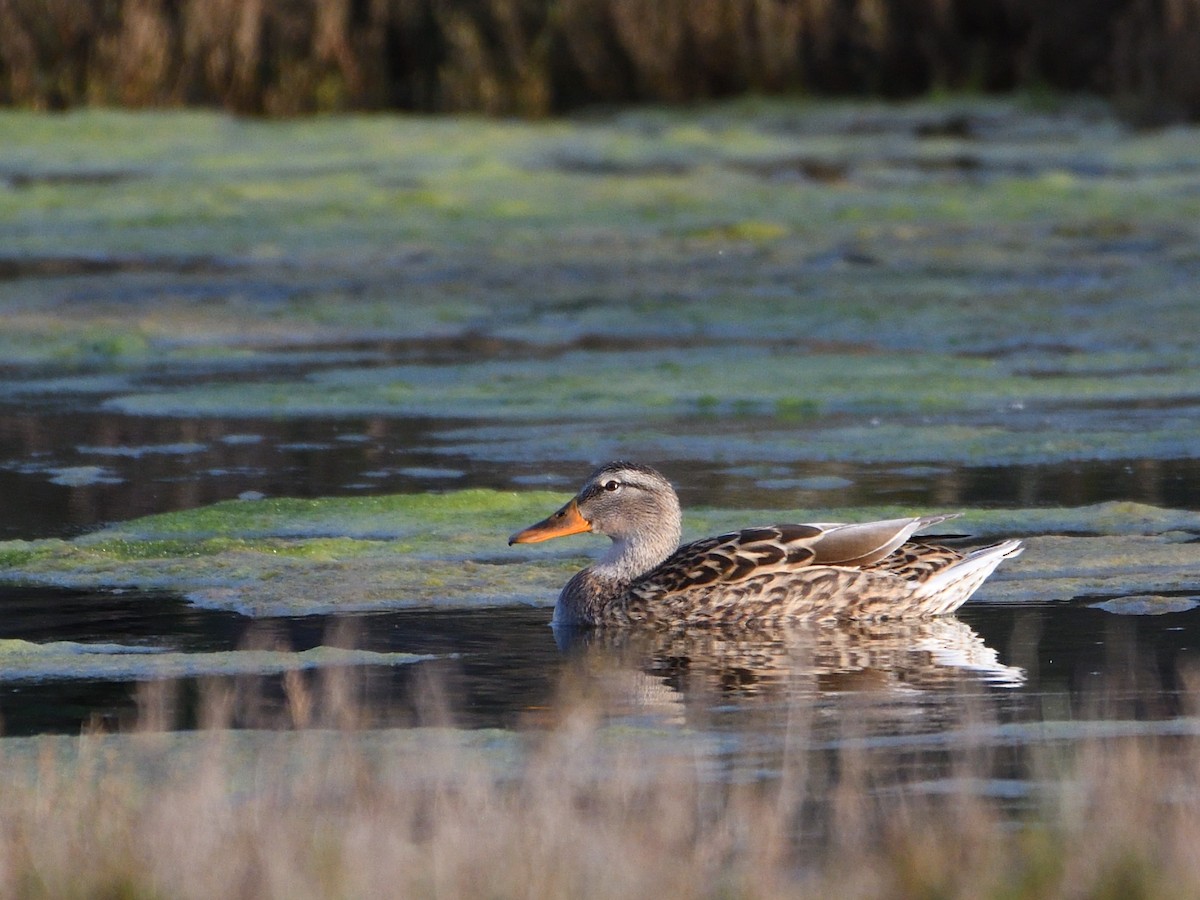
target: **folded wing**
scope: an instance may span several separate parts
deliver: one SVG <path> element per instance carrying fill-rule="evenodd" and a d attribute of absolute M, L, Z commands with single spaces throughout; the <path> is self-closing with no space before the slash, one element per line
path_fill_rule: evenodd
<path fill-rule="evenodd" d="M 954 516 L 930 516 L 887 520 L 857 524 L 826 523 L 764 526 L 723 534 L 684 545 L 655 570 L 635 582 L 634 592 L 647 599 L 703 587 L 735 586 L 748 580 L 777 575 L 812 566 L 868 567 L 888 557 L 916 531 Z"/>

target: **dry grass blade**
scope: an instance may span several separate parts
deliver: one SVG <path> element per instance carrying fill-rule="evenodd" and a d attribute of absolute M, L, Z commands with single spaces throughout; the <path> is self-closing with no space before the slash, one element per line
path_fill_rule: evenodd
<path fill-rule="evenodd" d="M 986 789 L 1014 761 L 968 739 L 921 761 L 908 750 L 850 739 L 839 745 L 809 741 L 807 715 L 798 711 L 776 774 L 740 775 L 689 734 L 611 728 L 596 698 L 568 689 L 556 709 L 557 725 L 522 736 L 451 729 L 163 732 L 4 742 L 0 799 L 0 895 L 30 897 L 112 896 L 145 897 L 575 896 L 909 897 L 1194 896 L 1200 887 L 1199 737 L 1087 740 L 1024 749 L 1034 791 L 1019 804 Z M 362 722 L 360 713 L 321 709 L 331 703 L 354 703 L 355 689 L 286 683 L 290 722 Z M 139 705 L 143 728 L 169 726 L 179 710 L 178 690 L 161 687 L 144 692 Z M 246 698 L 218 692 L 204 697 L 209 725 L 244 717 Z M 958 727 L 968 737 L 982 720 L 965 697 Z"/>

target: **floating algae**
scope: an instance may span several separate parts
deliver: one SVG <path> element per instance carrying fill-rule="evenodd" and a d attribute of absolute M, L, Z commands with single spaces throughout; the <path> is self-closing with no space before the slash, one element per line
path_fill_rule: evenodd
<path fill-rule="evenodd" d="M 134 520 L 70 540 L 12 541 L 0 544 L 0 581 L 81 588 L 129 587 L 178 593 L 198 605 L 256 615 L 286 615 L 421 607 L 450 608 L 553 603 L 562 584 L 601 544 L 582 538 L 566 547 L 513 550 L 505 546 L 505 535 L 557 505 L 564 496 L 543 490 L 522 493 L 470 490 L 446 493 L 310 500 L 243 500 Z M 970 511 L 949 528 L 983 539 L 1012 534 L 1029 536 L 1027 554 L 1005 566 L 983 589 L 989 599 L 1016 602 L 1063 600 L 1085 595 L 1153 594 L 1200 588 L 1200 545 L 1191 539 L 1198 524 L 1193 513 L 1126 503 L 1113 503 L 1075 509 Z M 689 510 L 684 526 L 691 537 L 791 517 L 777 510 Z M 809 511 L 803 518 L 816 521 L 861 520 L 907 514 L 902 508 Z"/>
<path fill-rule="evenodd" d="M 214 675 L 267 674 L 324 667 L 373 665 L 390 666 L 414 663 L 430 657 L 406 653 L 378 652 L 323 646 L 301 651 L 256 649 L 189 653 L 108 643 L 94 644 L 65 641 L 41 643 L 10 639 L 0 641 L 0 682 L 60 680 L 65 679 L 109 680 L 179 678 Z"/>

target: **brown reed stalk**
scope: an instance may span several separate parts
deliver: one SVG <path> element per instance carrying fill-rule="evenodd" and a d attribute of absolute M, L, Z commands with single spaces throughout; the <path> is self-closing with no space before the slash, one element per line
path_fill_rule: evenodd
<path fill-rule="evenodd" d="M 1200 116 L 1200 0 L 1065 0 L 1056 4 L 1009 0 L 983 4 L 967 0 L 111 0 L 99 4 L 68 0 L 0 0 L 0 103 L 46 109 L 93 103 L 133 106 L 210 105 L 248 113 L 284 114 L 355 109 L 473 110 L 496 114 L 546 115 L 588 103 L 637 101 L 682 102 L 754 91 L 908 96 L 932 90 L 1034 88 L 1107 92 L 1151 121 Z"/>

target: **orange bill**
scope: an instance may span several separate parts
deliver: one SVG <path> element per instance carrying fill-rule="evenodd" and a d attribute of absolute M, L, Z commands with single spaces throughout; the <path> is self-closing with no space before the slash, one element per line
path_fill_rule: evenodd
<path fill-rule="evenodd" d="M 576 500 L 572 500 L 547 518 L 523 530 L 513 534 L 508 541 L 509 545 L 517 543 L 534 543 L 591 530 L 591 524 L 580 514 Z"/>

